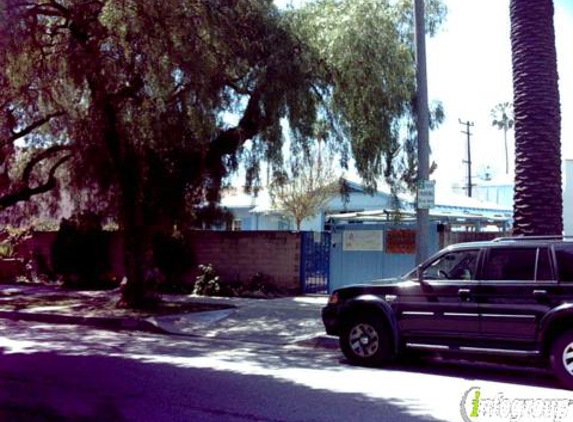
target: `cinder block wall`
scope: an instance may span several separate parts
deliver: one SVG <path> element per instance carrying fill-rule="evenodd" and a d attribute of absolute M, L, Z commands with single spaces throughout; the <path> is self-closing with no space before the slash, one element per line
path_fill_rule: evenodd
<path fill-rule="evenodd" d="M 264 273 L 274 285 L 284 291 L 293 294 L 297 294 L 301 291 L 300 280 L 300 233 L 294 233 L 283 231 L 240 231 L 236 232 L 218 231 L 194 231 L 189 235 L 193 245 L 193 255 L 188 258 L 194 262 L 196 267 L 200 264 L 212 264 L 223 282 L 240 283 L 248 283 L 256 273 Z M 56 232 L 37 232 L 33 237 L 22 244 L 16 252 L 17 256 L 28 260 L 33 255 L 41 255 L 47 264 L 51 266 L 51 247 L 56 237 Z M 121 279 L 124 273 L 122 250 L 122 237 L 117 233 L 110 233 L 110 253 L 112 272 Z M 198 273 L 197 268 L 189 274 L 188 280 L 192 282 Z"/>
<path fill-rule="evenodd" d="M 270 278 L 274 285 L 290 293 L 300 293 L 300 233 L 294 233 L 283 231 L 246 231 L 242 232 L 214 231 L 197 231 L 190 234 L 194 249 L 195 264 L 212 264 L 223 282 L 249 282 L 255 273 L 262 273 Z"/>

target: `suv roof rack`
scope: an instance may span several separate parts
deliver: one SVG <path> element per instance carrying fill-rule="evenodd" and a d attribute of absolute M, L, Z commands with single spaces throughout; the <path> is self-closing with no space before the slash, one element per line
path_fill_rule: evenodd
<path fill-rule="evenodd" d="M 514 241 L 518 241 L 541 240 L 558 240 L 573 239 L 573 235 L 544 235 L 546 236 L 540 235 L 542 236 L 524 236 L 504 237 L 500 237 L 493 239 L 493 242 Z"/>

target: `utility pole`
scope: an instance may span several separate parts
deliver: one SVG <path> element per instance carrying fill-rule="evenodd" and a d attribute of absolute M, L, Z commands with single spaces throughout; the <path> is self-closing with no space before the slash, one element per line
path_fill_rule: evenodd
<path fill-rule="evenodd" d="M 468 169 L 468 178 L 467 187 L 468 197 L 472 197 L 472 171 L 471 148 L 471 142 L 470 142 L 472 134 L 470 128 L 474 126 L 474 123 L 469 121 L 464 122 L 459 118 L 459 123 L 466 126 L 466 130 L 461 132 L 467 136 L 467 160 L 463 160 L 464 163 L 467 163 Z"/>
<path fill-rule="evenodd" d="M 415 35 L 415 47 L 417 78 L 417 93 L 416 97 L 417 107 L 417 128 L 418 150 L 418 189 L 429 180 L 429 118 L 427 84 L 426 58 L 425 35 L 425 7 L 424 0 L 415 0 L 414 5 Z M 428 256 L 429 228 L 429 209 L 421 209 L 418 198 L 417 205 L 417 228 L 416 251 L 416 263 L 420 265 Z"/>

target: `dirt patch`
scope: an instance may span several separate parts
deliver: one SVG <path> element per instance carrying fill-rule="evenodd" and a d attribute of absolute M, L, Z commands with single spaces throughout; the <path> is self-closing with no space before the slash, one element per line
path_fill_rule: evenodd
<path fill-rule="evenodd" d="M 212 311 L 233 308 L 233 305 L 199 303 L 191 301 L 181 302 L 170 302 L 162 300 L 153 308 L 141 310 L 126 309 L 117 307 L 120 298 L 119 293 L 115 294 L 110 292 L 56 292 L 52 293 L 42 292 L 20 292 L 0 291 L 0 311 L 20 311 L 36 313 L 54 313 L 66 315 L 96 316 L 103 317 L 134 317 L 143 318 L 176 314 Z"/>

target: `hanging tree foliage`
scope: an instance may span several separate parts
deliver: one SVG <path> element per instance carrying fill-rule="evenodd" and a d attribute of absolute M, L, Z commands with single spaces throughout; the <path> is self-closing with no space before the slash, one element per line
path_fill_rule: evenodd
<path fill-rule="evenodd" d="M 154 232 L 171 230 L 174 223 L 189 220 L 200 205 L 217 203 L 223 181 L 244 159 L 250 184 L 257 184 L 258 163 L 265 159 L 279 169 L 283 164 L 281 149 L 283 141 L 282 118 L 288 119 L 293 146 L 307 141 L 317 120 L 326 119 L 331 129 L 328 145 L 342 154 L 344 165 L 353 156 L 359 173 L 371 187 L 382 174 L 397 179 L 400 175 L 392 171 L 394 159 L 401 153 L 400 128 L 411 118 L 415 76 L 412 43 L 412 4 L 404 0 L 319 0 L 298 9 L 280 11 L 268 0 L 4 0 L 0 6 L 0 104 L 2 163 L 5 167 L 17 134 L 30 129 L 23 143 L 41 140 L 38 162 L 49 159 L 44 180 L 52 188 L 59 173 L 65 166 L 69 189 L 91 189 L 93 201 L 107 202 L 126 238 L 124 258 L 129 286 L 124 299 L 135 307 L 143 291 L 146 262 L 144 258 Z M 434 32 L 446 13 L 439 0 L 429 0 L 428 31 Z M 8 180 L 0 193 L 0 206 L 15 185 Z M 254 143 L 248 154 L 242 148 L 248 139 Z M 228 114 L 238 115 L 237 124 L 229 124 Z M 29 188 L 25 170 L 20 188 Z"/>

